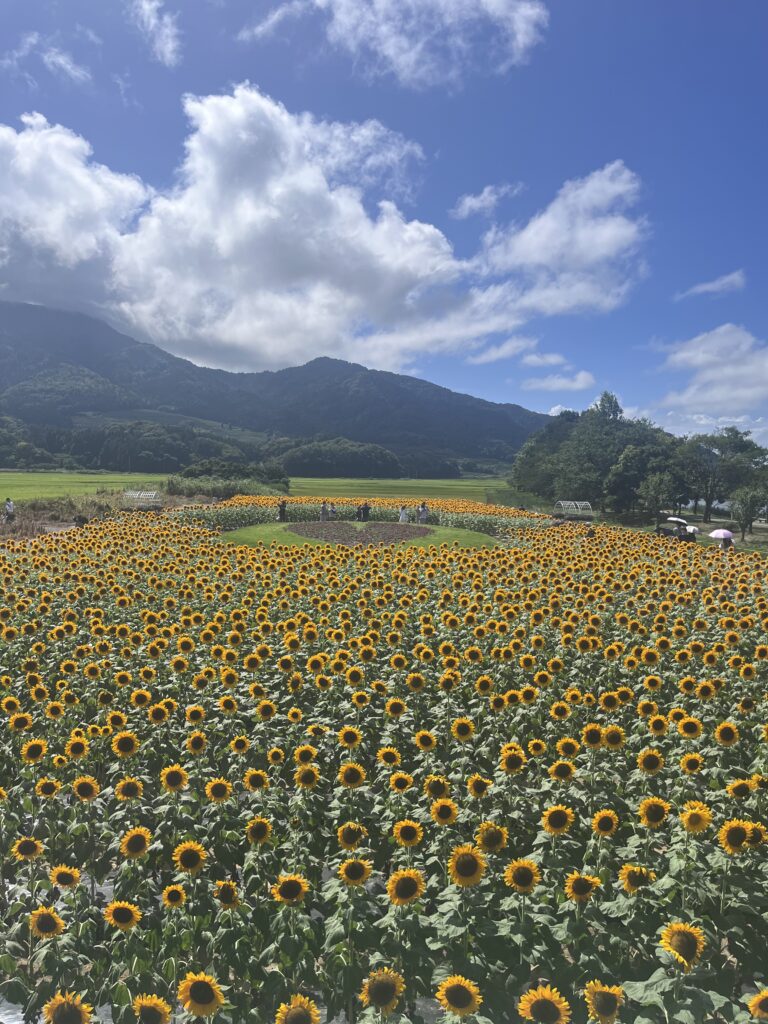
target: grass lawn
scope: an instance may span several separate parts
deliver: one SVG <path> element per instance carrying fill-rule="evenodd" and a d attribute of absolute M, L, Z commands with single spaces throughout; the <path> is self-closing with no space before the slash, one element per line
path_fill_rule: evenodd
<path fill-rule="evenodd" d="M 84 495 L 103 490 L 150 489 L 167 479 L 167 474 L 142 474 L 55 472 L 33 472 L 1 471 L 0 476 L 0 500 L 9 497 L 16 501 L 64 497 L 70 495 Z"/>
<path fill-rule="evenodd" d="M 224 533 L 223 537 L 230 543 L 253 546 L 261 543 L 265 544 L 276 543 L 286 545 L 299 545 L 304 544 L 321 545 L 324 541 L 303 537 L 291 532 L 286 528 L 291 524 L 269 523 Z M 497 546 L 499 542 L 495 538 L 473 531 L 439 527 L 434 527 L 429 535 L 411 539 L 403 543 L 402 547 L 428 547 L 433 545 L 458 543 L 461 547 L 484 547 Z M 359 531 L 363 530 L 364 524 L 350 523 Z"/>
<path fill-rule="evenodd" d="M 413 479 L 373 479 L 292 477 L 290 483 L 290 494 L 298 496 L 337 497 L 401 497 L 416 500 L 435 498 L 455 498 L 486 502 L 486 491 L 497 489 L 506 482 L 497 477 L 423 480 Z"/>

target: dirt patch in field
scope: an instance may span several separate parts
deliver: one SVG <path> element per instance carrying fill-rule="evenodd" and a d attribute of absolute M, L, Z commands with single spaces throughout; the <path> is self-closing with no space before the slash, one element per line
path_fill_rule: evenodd
<path fill-rule="evenodd" d="M 343 521 L 327 522 L 294 522 L 287 526 L 287 530 L 302 537 L 324 541 L 328 543 L 350 546 L 361 545 L 383 545 L 402 542 L 434 533 L 431 527 L 385 522 L 367 523 L 358 529 L 353 523 Z"/>

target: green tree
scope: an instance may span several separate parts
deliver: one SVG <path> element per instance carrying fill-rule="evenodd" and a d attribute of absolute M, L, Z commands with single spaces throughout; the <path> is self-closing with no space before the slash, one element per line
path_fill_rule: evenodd
<path fill-rule="evenodd" d="M 731 494 L 731 517 L 738 526 L 741 533 L 741 540 L 744 541 L 747 532 L 752 533 L 753 524 L 765 502 L 765 491 L 749 487 L 740 487 Z"/>
<path fill-rule="evenodd" d="M 638 488 L 638 495 L 648 511 L 654 515 L 656 527 L 660 524 L 661 511 L 665 506 L 674 500 L 676 489 L 676 482 L 674 476 L 668 472 L 656 472 L 648 475 L 641 482 Z"/>

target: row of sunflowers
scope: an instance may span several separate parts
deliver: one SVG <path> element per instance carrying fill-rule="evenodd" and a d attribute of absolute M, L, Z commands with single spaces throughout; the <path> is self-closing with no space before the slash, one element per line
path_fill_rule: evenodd
<path fill-rule="evenodd" d="M 761 556 L 685 546 L 615 528 L 519 529 L 505 548 L 250 548 L 226 544 L 207 529 L 169 517 L 133 515 L 62 535 L 0 546 L 0 996 L 30 1022 L 168 1024 L 172 1019 L 289 1024 L 353 1021 L 578 1024 L 768 1020 L 768 713 L 768 576 Z"/>

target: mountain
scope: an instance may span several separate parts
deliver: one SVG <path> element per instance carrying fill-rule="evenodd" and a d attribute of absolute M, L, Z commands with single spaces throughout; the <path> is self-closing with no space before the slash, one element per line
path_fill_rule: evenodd
<path fill-rule="evenodd" d="M 401 456 L 421 450 L 452 458 L 510 459 L 529 436 L 549 422 L 549 417 L 512 404 L 492 403 L 404 375 L 374 370 L 340 360 L 320 357 L 300 367 L 253 373 L 237 373 L 201 367 L 150 344 L 140 342 L 89 316 L 21 303 L 1 302 L 0 307 L 0 414 L 36 428 L 70 429 L 104 421 L 203 422 L 218 428 L 236 428 L 257 434 L 302 440 L 344 438 L 354 442 L 380 445 Z"/>

